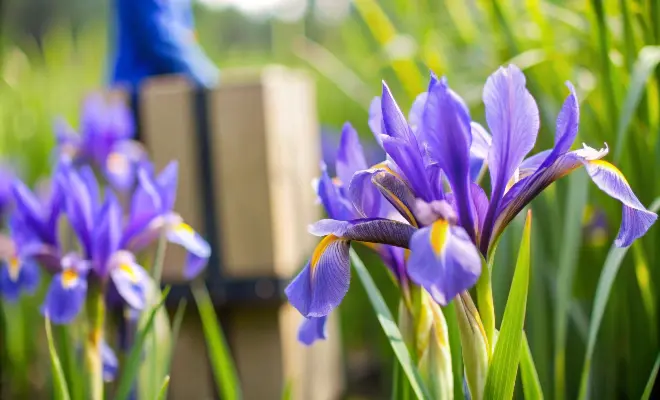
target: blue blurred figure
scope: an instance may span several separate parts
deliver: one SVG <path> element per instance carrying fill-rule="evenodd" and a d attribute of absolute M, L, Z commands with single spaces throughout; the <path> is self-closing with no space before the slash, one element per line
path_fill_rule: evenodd
<path fill-rule="evenodd" d="M 116 46 L 112 78 L 112 85 L 128 86 L 132 93 L 136 93 L 142 80 L 155 75 L 178 74 L 185 76 L 200 87 L 211 87 L 218 81 L 218 70 L 205 54 L 196 39 L 191 3 L 191 0 L 114 0 L 116 30 L 115 35 Z"/>

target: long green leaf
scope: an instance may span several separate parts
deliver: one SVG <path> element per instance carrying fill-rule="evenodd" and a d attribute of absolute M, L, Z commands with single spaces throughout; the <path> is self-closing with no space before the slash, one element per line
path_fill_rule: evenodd
<path fill-rule="evenodd" d="M 192 285 L 192 291 L 195 299 L 203 327 L 205 337 L 211 363 L 214 373 L 214 378 L 218 391 L 224 400 L 236 400 L 242 397 L 241 392 L 240 383 L 227 343 L 219 322 L 212 302 L 205 286 L 199 282 Z"/>
<path fill-rule="evenodd" d="M 454 399 L 464 399 L 463 384 L 463 362 L 460 335 L 456 314 L 456 306 L 454 300 L 452 302 L 442 309 L 447 323 L 450 349 L 452 360 L 452 368 L 454 379 Z"/>
<path fill-rule="evenodd" d="M 415 365 L 414 365 L 400 331 L 385 302 L 381 294 L 363 263 L 355 251 L 351 249 L 350 255 L 352 263 L 366 291 L 372 306 L 396 356 L 414 392 L 418 399 L 430 399 L 428 392 Z"/>
<path fill-rule="evenodd" d="M 622 108 L 621 117 L 617 126 L 616 137 L 616 145 L 614 149 L 614 162 L 617 163 L 622 155 L 623 150 L 625 146 L 629 126 L 633 118 L 638 105 L 645 91 L 646 82 L 649 78 L 660 62 L 660 46 L 646 46 L 640 50 L 639 54 L 634 66 L 631 79 Z"/>
<path fill-rule="evenodd" d="M 660 369 L 660 354 L 658 354 L 650 375 L 647 382 L 645 389 L 642 395 L 641 400 L 649 400 L 651 396 L 654 385 L 658 374 L 658 370 Z"/>
<path fill-rule="evenodd" d="M 520 360 L 521 375 L 524 395 L 525 399 L 543 400 L 544 398 L 541 385 L 526 334 L 523 334 L 523 343 L 522 352 Z"/>
<path fill-rule="evenodd" d="M 484 394 L 484 399 L 511 399 L 513 396 L 523 340 L 523 333 L 530 273 L 531 239 L 531 210 L 528 212 L 511 288 L 508 297 L 500 331 L 494 351 L 492 360 L 488 372 Z"/>
<path fill-rule="evenodd" d="M 158 397 L 156 398 L 159 400 L 165 400 L 167 397 L 167 391 L 169 386 L 170 380 L 170 376 L 166 375 L 162 382 Z"/>
<path fill-rule="evenodd" d="M 45 326 L 51 363 L 52 374 L 54 395 L 55 399 L 60 400 L 70 400 L 70 396 L 63 369 L 55 348 L 51 327 L 50 321 L 47 316 L 45 319 Z"/>
<path fill-rule="evenodd" d="M 566 212 L 563 227 L 563 234 L 561 244 L 562 251 L 559 260 L 556 287 L 555 310 L 554 318 L 555 322 L 555 349 L 554 353 L 555 383 L 555 397 L 560 399 L 565 397 L 565 358 L 568 323 L 568 318 L 573 290 L 573 283 L 581 239 L 581 225 L 583 210 L 586 204 L 588 196 L 588 189 L 587 174 L 580 170 L 569 177 L 569 185 L 565 208 Z"/>
<path fill-rule="evenodd" d="M 169 291 L 169 287 L 162 292 L 161 299 L 152 309 L 144 326 L 138 333 L 134 342 L 130 353 L 123 367 L 115 398 L 120 400 L 127 399 L 131 391 L 131 388 L 138 375 L 141 362 L 143 347 L 149 332 L 152 330 L 157 313 L 163 305 Z"/>
<path fill-rule="evenodd" d="M 582 373 L 580 385 L 579 399 L 583 400 L 587 398 L 591 365 L 597 337 L 612 287 L 620 266 L 629 248 L 630 247 L 619 248 L 612 245 L 606 260 L 598 282 L 589 328 L 589 333 Z M 651 205 L 650 210 L 656 213 L 660 208 L 660 198 L 657 198 Z"/>

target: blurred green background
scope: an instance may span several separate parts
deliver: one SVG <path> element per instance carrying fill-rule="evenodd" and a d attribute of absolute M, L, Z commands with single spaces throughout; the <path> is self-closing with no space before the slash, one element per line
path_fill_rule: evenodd
<path fill-rule="evenodd" d="M 555 118 L 567 91 L 564 81 L 574 82 L 581 102 L 581 121 L 578 141 L 600 148 L 605 141 L 612 150 L 607 158 L 621 169 L 642 202 L 648 206 L 660 193 L 660 69 L 656 68 L 660 57 L 660 34 L 660 2 L 652 0 L 566 1 L 521 0 L 512 2 L 489 0 L 454 1 L 410 0 L 243 0 L 239 8 L 218 0 L 196 4 L 198 38 L 220 69 L 276 63 L 309 70 L 316 77 L 319 119 L 326 132 L 338 131 L 346 119 L 355 125 L 365 141 L 373 141 L 367 125 L 367 111 L 371 98 L 380 93 L 380 80 L 387 80 L 404 111 L 425 87 L 429 69 L 448 77 L 453 88 L 466 99 L 474 119 L 484 124 L 481 90 L 488 75 L 501 65 L 514 62 L 526 72 L 529 87 L 541 110 L 542 126 L 535 152 L 553 145 Z M 64 115 L 75 127 L 79 104 L 85 93 L 103 86 L 108 72 L 112 33 L 109 6 L 105 1 L 79 0 L 0 0 L 0 153 L 31 181 L 47 173 L 53 142 L 52 124 L 54 116 Z M 575 398 L 578 391 L 597 282 L 620 221 L 620 204 L 599 192 L 582 171 L 559 182 L 534 202 L 533 273 L 525 327 L 546 397 Z M 660 237 L 657 226 L 630 250 L 623 261 L 607 305 L 592 361 L 592 398 L 640 398 L 658 352 L 658 290 L 660 286 Z M 354 284 L 340 309 L 350 394 L 380 399 L 389 389 L 392 354 L 359 284 Z M 507 296 L 520 235 L 521 220 L 507 231 L 498 249 L 493 279 L 498 322 Z M 378 262 L 364 252 L 376 281 L 394 309 L 397 301 L 395 288 Z M 22 336 L 10 327 L 5 344 Z M 28 365 L 27 359 L 10 360 Z"/>

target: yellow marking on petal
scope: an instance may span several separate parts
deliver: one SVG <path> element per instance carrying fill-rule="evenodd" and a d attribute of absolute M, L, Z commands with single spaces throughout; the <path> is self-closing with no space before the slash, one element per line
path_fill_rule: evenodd
<path fill-rule="evenodd" d="M 312 274 L 317 266 L 323 254 L 328 247 L 335 242 L 342 239 L 334 235 L 329 235 L 324 237 L 314 250 L 310 263 L 311 269 Z"/>
<path fill-rule="evenodd" d="M 129 168 L 129 162 L 126 156 L 118 152 L 113 152 L 108 155 L 107 162 L 107 166 L 108 170 L 116 174 L 124 174 L 128 172 Z"/>
<path fill-rule="evenodd" d="M 340 178 L 339 177 L 335 177 L 331 179 L 332 183 L 336 186 L 343 186 L 343 184 Z"/>
<path fill-rule="evenodd" d="M 9 260 L 8 265 L 9 274 L 9 278 L 15 283 L 18 279 L 19 275 L 21 266 L 20 260 L 16 256 L 12 256 Z"/>
<path fill-rule="evenodd" d="M 134 270 L 130 264 L 126 263 L 122 263 L 119 265 L 119 269 L 127 274 L 132 282 L 137 282 L 138 278 Z"/>
<path fill-rule="evenodd" d="M 77 282 L 79 277 L 77 272 L 71 269 L 67 269 L 62 272 L 62 286 L 66 289 L 73 287 Z"/>
<path fill-rule="evenodd" d="M 369 168 L 370 170 L 383 169 L 390 173 L 391 174 L 401 179 L 401 176 L 397 173 L 391 169 L 386 161 L 376 164 Z"/>
<path fill-rule="evenodd" d="M 194 230 L 191 226 L 184 222 L 180 222 L 182 223 L 177 224 L 175 228 L 175 231 L 180 234 L 187 235 L 194 235 Z"/>
<path fill-rule="evenodd" d="M 587 162 L 589 163 L 589 164 L 597 166 L 606 170 L 614 174 L 624 181 L 627 185 L 629 183 L 623 174 L 617 167 L 610 163 L 604 160 L 591 160 Z"/>
<path fill-rule="evenodd" d="M 431 246 L 436 256 L 439 256 L 442 252 L 446 243 L 449 226 L 448 222 L 444 220 L 436 220 L 431 226 L 430 236 L 429 238 Z"/>

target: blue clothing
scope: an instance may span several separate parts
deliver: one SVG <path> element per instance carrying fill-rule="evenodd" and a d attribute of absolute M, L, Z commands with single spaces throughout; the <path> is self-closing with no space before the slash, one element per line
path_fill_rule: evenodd
<path fill-rule="evenodd" d="M 113 84 L 128 84 L 135 91 L 142 80 L 150 76 L 169 74 L 182 74 L 198 85 L 206 87 L 214 85 L 218 78 L 218 71 L 214 64 L 209 60 L 196 40 L 194 30 L 194 24 L 190 0 L 115 0 L 116 52 L 111 80 Z"/>

